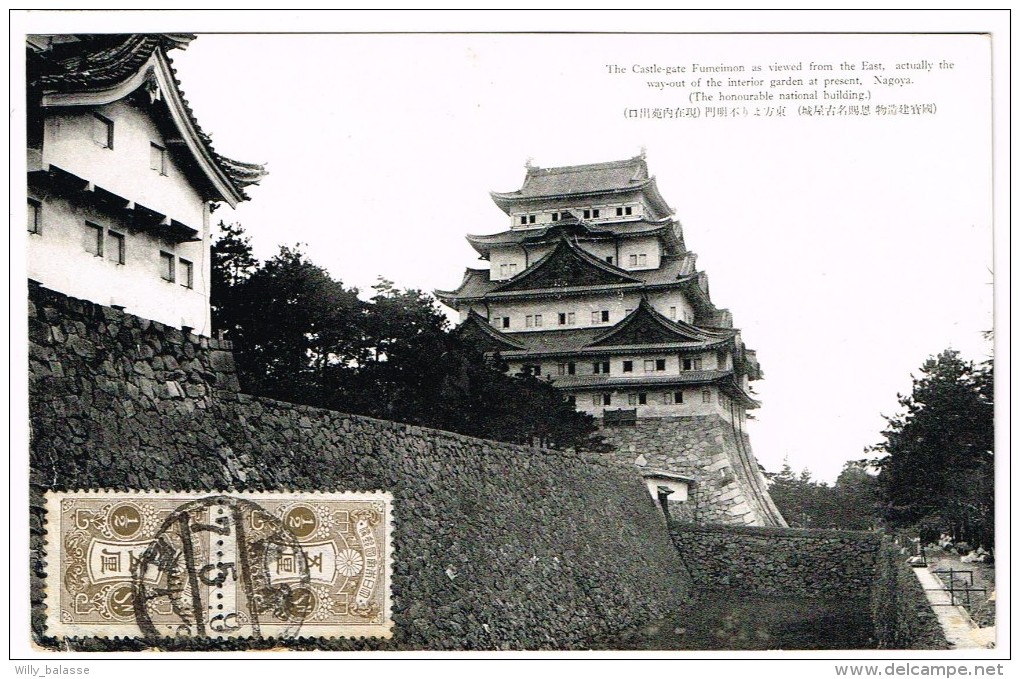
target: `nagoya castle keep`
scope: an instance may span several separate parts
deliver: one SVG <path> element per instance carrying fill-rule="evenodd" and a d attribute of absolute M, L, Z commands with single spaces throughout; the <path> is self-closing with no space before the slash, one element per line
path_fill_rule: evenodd
<path fill-rule="evenodd" d="M 468 268 L 457 290 L 435 292 L 441 301 L 460 312 L 460 331 L 503 358 L 513 373 L 527 371 L 552 382 L 575 406 L 599 419 L 615 460 L 644 477 L 652 496 L 668 502 L 671 514 L 701 523 L 786 526 L 771 499 L 745 430 L 746 410 L 759 406 L 749 393 L 749 382 L 763 376 L 753 351 L 745 347 L 728 311 L 712 304 L 706 274 L 696 269 L 696 255 L 687 249 L 680 224 L 660 193 L 643 155 L 626 160 L 555 168 L 529 166 L 521 189 L 490 194 L 507 217 L 510 228 L 491 235 L 467 235 L 468 240 L 489 268 Z"/>

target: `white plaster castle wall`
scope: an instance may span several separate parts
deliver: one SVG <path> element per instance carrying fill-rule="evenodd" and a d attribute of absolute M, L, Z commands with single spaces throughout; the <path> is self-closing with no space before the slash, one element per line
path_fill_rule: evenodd
<path fill-rule="evenodd" d="M 637 308 L 641 298 L 637 292 L 614 294 L 610 296 L 575 296 L 523 301 L 489 302 L 490 320 L 506 316 L 511 318 L 509 331 L 535 331 L 592 327 L 601 327 L 608 328 L 624 319 L 624 310 Z M 557 313 L 573 312 L 575 316 L 575 326 L 559 326 Z M 592 312 L 600 312 L 604 310 L 609 311 L 609 322 L 592 323 Z M 542 327 L 526 327 L 526 316 L 542 315 Z M 502 330 L 502 325 L 494 327 Z"/>
<path fill-rule="evenodd" d="M 587 391 L 574 393 L 577 410 L 601 418 L 604 412 L 623 409 L 629 410 L 636 409 L 636 414 L 639 419 L 678 416 L 698 416 L 717 415 L 728 421 L 732 418 L 729 407 L 719 402 L 719 392 L 718 387 L 697 385 L 671 388 L 638 388 L 625 390 L 621 387 L 617 386 L 596 392 Z M 629 405 L 628 393 L 646 392 L 649 402 L 645 405 Z M 667 405 L 663 403 L 664 395 L 676 391 L 683 391 L 683 403 Z M 611 402 L 609 406 L 595 405 L 594 398 L 596 394 L 611 394 Z M 707 396 L 702 395 L 707 391 Z"/>
<path fill-rule="evenodd" d="M 619 267 L 628 270 L 635 270 L 656 269 L 660 267 L 660 245 L 657 237 L 648 237 L 646 238 L 632 238 L 621 242 L 619 249 Z M 632 265 L 630 261 L 630 255 L 645 255 L 646 261 L 644 265 Z"/>
<path fill-rule="evenodd" d="M 32 196 L 41 203 L 40 234 L 28 234 L 28 276 L 47 288 L 104 305 L 124 307 L 129 313 L 177 327 L 191 327 L 198 335 L 211 335 L 209 303 L 209 207 L 172 158 L 174 153 L 147 113 L 122 100 L 105 106 L 47 110 L 41 162 L 63 169 L 125 199 L 162 213 L 197 231 L 200 242 L 175 243 L 158 238 L 151 232 L 137 231 L 116 216 L 87 205 L 87 194 L 79 198 L 38 193 Z M 105 253 L 102 259 L 85 250 L 86 220 L 104 228 Z M 93 140 L 94 112 L 114 122 L 112 149 Z M 151 142 L 166 149 L 165 175 L 150 167 Z M 175 282 L 162 279 L 160 251 L 174 254 Z M 109 229 L 125 236 L 124 264 L 116 262 L 115 245 L 108 234 Z M 192 262 L 192 288 L 185 287 L 183 260 Z"/>
<path fill-rule="evenodd" d="M 47 111 L 42 159 L 44 163 L 55 165 L 112 192 L 169 216 L 204 234 L 205 230 L 205 216 L 204 201 L 172 159 L 172 150 L 147 114 L 122 100 L 104 106 L 64 109 L 59 112 L 52 109 Z M 105 148 L 93 140 L 92 129 L 93 111 L 114 122 L 114 142 L 112 148 Z M 150 145 L 153 141 L 167 150 L 167 175 L 150 168 Z"/>
<path fill-rule="evenodd" d="M 99 210 L 57 196 L 41 200 L 40 234 L 28 234 L 28 277 L 55 291 L 108 306 L 122 306 L 129 313 L 179 328 L 185 326 L 192 327 L 197 334 L 208 336 L 211 330 L 208 300 L 208 250 L 201 242 L 171 244 L 144 232 L 132 232 L 123 222 Z M 86 220 L 104 228 L 104 257 L 98 257 L 85 250 L 85 238 L 94 234 L 86 226 Z M 160 251 L 174 254 L 177 282 L 162 280 Z M 110 230 L 125 236 L 124 264 L 117 263 L 115 242 L 107 235 Z M 193 263 L 193 289 L 183 286 L 181 258 Z"/>

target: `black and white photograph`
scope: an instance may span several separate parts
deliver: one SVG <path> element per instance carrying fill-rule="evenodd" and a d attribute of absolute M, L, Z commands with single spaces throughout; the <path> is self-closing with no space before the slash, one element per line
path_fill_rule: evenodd
<path fill-rule="evenodd" d="M 306 660 L 405 660 L 684 660 L 703 671 L 751 669 L 740 661 L 774 661 L 789 675 L 1001 675 L 1009 653 L 1009 516 L 1008 413 L 1008 381 L 995 388 L 995 368 L 1009 363 L 1009 12 L 594 12 L 116 11 L 11 11 L 11 424 L 10 666 L 16 674 L 170 675 L 187 664 L 271 659 L 298 670 Z"/>

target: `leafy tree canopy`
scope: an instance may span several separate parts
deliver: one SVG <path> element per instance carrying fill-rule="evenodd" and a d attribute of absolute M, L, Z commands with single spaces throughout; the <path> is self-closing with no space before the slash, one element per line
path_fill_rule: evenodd
<path fill-rule="evenodd" d="M 509 376 L 498 356 L 488 356 L 452 331 L 445 315 L 432 298 L 419 290 L 399 290 L 388 280 L 380 279 L 369 302 L 360 300 L 357 289 L 345 287 L 307 257 L 300 247 L 281 247 L 278 254 L 260 266 L 252 255 L 250 242 L 239 225 L 223 226 L 221 237 L 213 245 L 213 298 L 215 327 L 227 331 L 232 339 L 242 384 L 247 391 L 280 399 L 504 441 L 562 447 L 604 449 L 592 417 L 577 412 L 551 385 L 532 376 Z"/>
<path fill-rule="evenodd" d="M 994 542 L 994 476 L 993 375 L 990 361 L 978 366 L 961 358 L 957 351 L 947 350 L 925 362 L 914 381 L 911 394 L 898 396 L 902 412 L 887 419 L 887 428 L 882 433 L 885 440 L 871 448 L 881 456 L 872 462 L 879 471 L 879 480 L 885 507 L 885 518 L 896 527 L 923 527 L 925 540 L 933 540 L 942 532 L 949 533 L 954 539 L 991 548 Z"/>

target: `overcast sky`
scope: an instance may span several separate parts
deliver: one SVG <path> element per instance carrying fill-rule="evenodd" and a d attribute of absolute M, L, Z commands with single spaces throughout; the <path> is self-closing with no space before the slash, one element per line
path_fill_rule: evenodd
<path fill-rule="evenodd" d="M 415 35 L 202 35 L 184 52 L 173 53 L 184 91 L 219 152 L 241 160 L 267 163 L 271 174 L 239 210 L 222 209 L 215 216 L 244 224 L 261 258 L 271 256 L 280 244 L 305 243 L 312 259 L 347 284 L 366 290 L 382 275 L 401 287 L 450 289 L 458 286 L 465 266 L 484 266 L 463 236 L 503 231 L 510 223 L 487 194 L 519 188 L 527 159 L 546 167 L 628 158 L 646 148 L 648 165 L 710 279 L 713 302 L 731 310 L 747 344 L 757 350 L 767 378 L 754 385 L 763 403 L 751 430 L 754 449 L 767 470 L 778 470 L 784 459 L 831 482 L 847 459 L 862 458 L 864 447 L 879 441 L 883 415 L 897 411 L 896 394 L 910 389 L 910 377 L 927 357 L 951 346 L 978 361 L 990 352 L 980 333 L 992 327 L 991 153 L 988 43 L 979 36 Z M 624 118 L 624 109 L 687 107 L 686 90 L 655 91 L 633 65 L 685 65 L 689 72 L 665 80 L 689 79 L 692 64 L 758 64 L 823 62 L 827 63 L 953 61 L 954 69 L 915 74 L 912 87 L 871 85 L 871 105 L 936 103 L 935 116 L 804 118 L 786 101 L 786 117 L 754 117 L 755 103 L 746 103 L 748 117 L 637 120 Z M 607 64 L 623 65 L 627 73 L 609 74 Z"/>

